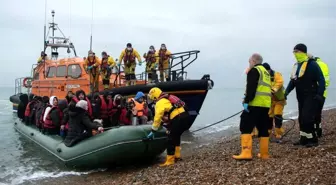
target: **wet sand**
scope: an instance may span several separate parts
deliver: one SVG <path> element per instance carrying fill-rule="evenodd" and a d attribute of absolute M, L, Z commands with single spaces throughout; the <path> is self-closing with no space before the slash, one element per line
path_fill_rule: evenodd
<path fill-rule="evenodd" d="M 261 160 L 256 157 L 258 150 L 258 138 L 253 139 L 253 147 L 254 159 L 251 161 L 237 161 L 232 158 L 232 154 L 236 154 L 240 152 L 240 144 L 238 128 L 233 128 L 213 135 L 202 139 L 196 139 L 196 144 L 182 144 L 182 154 L 183 160 L 176 163 L 175 165 L 167 167 L 160 167 L 157 165 L 165 159 L 161 158 L 150 163 L 140 164 L 112 169 L 102 172 L 93 173 L 88 175 L 74 176 L 70 176 L 46 179 L 37 181 L 27 182 L 24 184 L 46 184 L 50 185 L 63 184 L 73 184 L 77 185 L 88 184 L 134 184 L 138 185 L 143 184 L 215 184 L 336 184 L 336 109 L 323 111 L 323 136 L 319 141 L 319 146 L 314 148 L 296 147 L 291 144 L 298 139 L 299 132 L 297 123 L 292 131 L 288 133 L 281 144 L 275 143 L 270 143 L 270 152 L 271 158 L 267 160 Z M 284 124 L 287 129 L 291 127 L 293 123 L 289 122 Z"/>

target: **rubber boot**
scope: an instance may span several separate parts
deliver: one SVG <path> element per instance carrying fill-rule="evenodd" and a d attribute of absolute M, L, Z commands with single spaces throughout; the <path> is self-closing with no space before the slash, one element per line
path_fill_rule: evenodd
<path fill-rule="evenodd" d="M 162 167 L 172 165 L 175 163 L 175 156 L 173 155 L 167 155 L 166 162 L 162 164 L 159 165 Z"/>
<path fill-rule="evenodd" d="M 269 148 L 269 137 L 260 137 L 260 153 L 258 155 L 259 158 L 264 159 L 269 159 L 269 154 L 268 150 Z"/>
<path fill-rule="evenodd" d="M 175 149 L 175 159 L 176 161 L 181 160 L 181 147 L 180 146 L 176 146 Z"/>
<path fill-rule="evenodd" d="M 239 155 L 233 155 L 233 158 L 237 160 L 251 160 L 252 158 L 252 135 L 250 134 L 242 134 L 241 137 L 241 154 Z"/>

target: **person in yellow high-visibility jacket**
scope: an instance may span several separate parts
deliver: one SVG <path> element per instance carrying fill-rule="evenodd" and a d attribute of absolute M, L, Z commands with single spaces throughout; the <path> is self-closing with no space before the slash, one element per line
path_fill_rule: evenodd
<path fill-rule="evenodd" d="M 84 62 L 84 69 L 89 73 L 90 77 L 90 89 L 91 93 L 100 91 L 99 90 L 99 71 L 100 59 L 96 56 L 94 54 L 91 50 L 88 52 L 88 56 Z"/>
<path fill-rule="evenodd" d="M 149 51 L 143 55 L 146 61 L 146 72 L 148 75 L 148 82 L 150 83 L 154 83 L 153 76 L 156 75 L 156 69 L 158 65 L 157 60 L 158 62 L 158 54 L 155 49 L 154 46 L 150 46 Z"/>
<path fill-rule="evenodd" d="M 39 64 L 45 62 L 45 60 L 49 60 L 47 56 L 47 53 L 46 55 L 44 51 L 41 51 L 41 54 L 37 61 L 38 63 Z"/>
<path fill-rule="evenodd" d="M 315 59 L 321 70 L 323 74 L 325 81 L 325 89 L 322 100 L 318 105 L 317 110 L 317 112 L 315 116 L 315 123 L 314 127 L 316 132 L 316 134 L 318 137 L 322 137 L 322 128 L 321 124 L 323 105 L 324 107 L 325 100 L 327 97 L 327 87 L 328 87 L 330 83 L 329 70 L 328 65 L 324 62 L 318 57 L 315 57 L 309 54 L 308 53 L 309 58 L 311 58 Z"/>
<path fill-rule="evenodd" d="M 284 107 L 286 104 L 286 100 L 284 94 L 285 94 L 285 90 L 283 85 L 284 83 L 283 77 L 282 77 L 281 73 L 275 71 L 271 69 L 271 66 L 267 63 L 262 63 L 265 68 L 269 73 L 271 77 L 272 102 L 271 107 L 269 113 L 269 132 L 270 134 L 273 128 L 273 124 L 274 122 L 274 127 L 275 135 L 277 142 L 280 142 L 281 140 L 282 135 L 284 134 L 284 130 L 282 126 L 283 118 L 283 113 Z"/>
<path fill-rule="evenodd" d="M 112 73 L 113 68 L 116 66 L 116 63 L 112 57 L 108 55 L 104 50 L 102 53 L 102 59 L 100 67 L 100 73 L 102 78 L 102 82 L 104 87 L 104 89 L 108 89 L 110 85 L 110 77 Z"/>
<path fill-rule="evenodd" d="M 170 67 L 169 60 L 171 57 L 171 52 L 168 50 L 167 49 L 165 44 L 161 44 L 161 46 L 160 51 L 159 49 L 157 56 L 158 54 L 157 61 L 160 74 L 160 81 L 163 82 L 164 80 L 169 81 L 170 79 L 169 69 Z"/>
<path fill-rule="evenodd" d="M 131 43 L 129 43 L 125 46 L 128 47 L 122 51 L 120 55 L 119 60 L 118 66 L 120 67 L 122 61 L 124 61 L 124 69 L 126 82 L 126 86 L 132 85 L 136 85 L 135 68 L 136 70 L 136 59 L 138 59 L 138 63 L 140 67 L 142 64 L 142 60 L 138 52 L 133 48 Z"/>

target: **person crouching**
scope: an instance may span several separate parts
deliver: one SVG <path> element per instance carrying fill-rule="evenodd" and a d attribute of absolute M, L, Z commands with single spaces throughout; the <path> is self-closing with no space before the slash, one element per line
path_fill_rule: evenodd
<path fill-rule="evenodd" d="M 71 147 L 78 143 L 79 142 L 87 138 L 92 136 L 92 129 L 98 130 L 99 132 L 103 132 L 104 129 L 99 124 L 95 122 L 92 122 L 89 116 L 87 111 L 88 109 L 88 102 L 84 100 L 81 100 L 76 103 L 75 107 L 69 107 L 69 129 L 66 137 L 64 141 L 64 143 L 67 147 Z"/>

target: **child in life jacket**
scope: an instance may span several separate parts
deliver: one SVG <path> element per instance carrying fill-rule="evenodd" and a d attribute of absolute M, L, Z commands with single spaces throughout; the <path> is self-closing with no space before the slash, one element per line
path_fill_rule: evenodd
<path fill-rule="evenodd" d="M 139 124 L 146 124 L 148 119 L 147 116 L 147 111 L 144 99 L 145 96 L 143 92 L 139 91 L 134 98 L 130 99 L 129 103 L 130 103 L 132 108 L 132 112 L 133 118 L 137 118 L 138 119 L 134 121 L 138 121 Z"/>
<path fill-rule="evenodd" d="M 49 101 L 49 105 L 45 110 L 43 117 L 43 132 L 46 133 L 53 135 L 54 134 L 59 134 L 60 129 L 60 125 L 63 117 L 63 111 L 59 108 L 58 104 L 58 100 L 56 96 L 52 96 Z"/>

